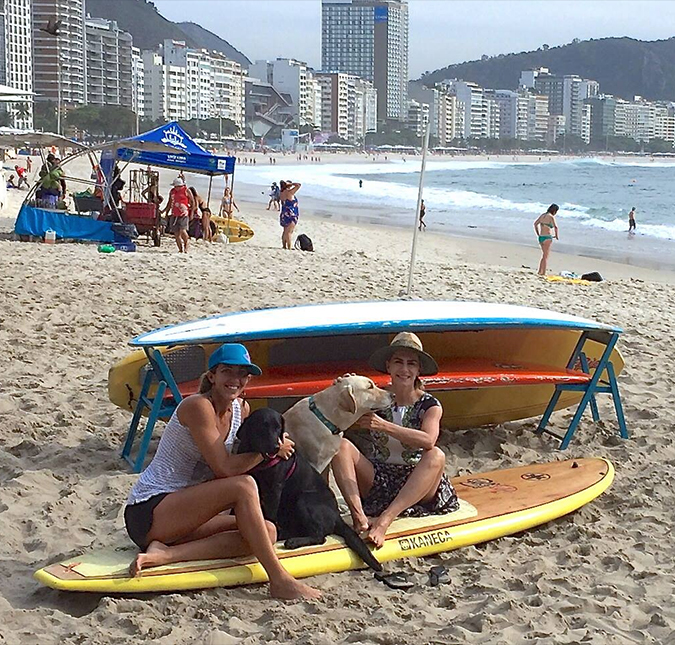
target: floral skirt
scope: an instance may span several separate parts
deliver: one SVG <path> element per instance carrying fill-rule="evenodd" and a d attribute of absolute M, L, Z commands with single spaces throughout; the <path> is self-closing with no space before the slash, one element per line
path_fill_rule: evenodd
<path fill-rule="evenodd" d="M 413 471 L 415 466 L 373 462 L 375 473 L 373 485 L 369 493 L 362 501 L 365 514 L 370 517 L 379 517 L 395 498 L 403 487 Z M 459 508 L 459 501 L 453 486 L 447 476 L 443 475 L 433 498 L 426 502 L 421 502 L 407 509 L 400 514 L 401 517 L 419 517 L 428 515 L 445 514 L 455 511 Z"/>

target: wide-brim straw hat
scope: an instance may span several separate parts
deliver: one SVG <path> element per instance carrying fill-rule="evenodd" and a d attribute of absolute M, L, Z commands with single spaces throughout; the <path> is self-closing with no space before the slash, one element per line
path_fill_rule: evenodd
<path fill-rule="evenodd" d="M 410 332 L 401 332 L 395 336 L 389 345 L 375 351 L 370 357 L 369 362 L 370 366 L 380 372 L 387 373 L 386 363 L 396 351 L 403 349 L 412 351 L 418 356 L 420 363 L 420 375 L 424 376 L 438 373 L 438 366 L 433 357 L 424 351 L 422 343 L 418 336 Z"/>

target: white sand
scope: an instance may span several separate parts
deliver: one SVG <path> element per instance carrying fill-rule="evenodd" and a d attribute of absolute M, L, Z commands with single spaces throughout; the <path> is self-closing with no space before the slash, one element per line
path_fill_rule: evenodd
<path fill-rule="evenodd" d="M 610 458 L 617 468 L 616 482 L 608 492 L 573 515 L 518 535 L 435 557 L 399 563 L 420 583 L 412 592 L 392 592 L 363 571 L 312 578 L 325 595 L 321 602 L 286 604 L 268 599 L 266 586 L 126 598 L 62 593 L 40 587 L 30 576 L 40 566 L 123 538 L 122 505 L 135 478 L 117 456 L 131 416 L 107 402 L 107 368 L 128 352 L 127 341 L 134 335 L 156 327 L 226 311 L 316 302 L 398 298 L 407 281 L 410 234 L 381 228 L 353 227 L 311 218 L 303 213 L 298 231 L 308 233 L 317 246 L 314 254 L 282 251 L 276 214 L 242 203 L 243 218 L 257 231 L 251 242 L 228 246 L 195 244 L 187 256 L 180 256 L 168 238 L 159 250 L 143 246 L 137 254 L 98 254 L 94 245 L 62 244 L 51 246 L 0 240 L 0 347 L 0 527 L 0 642 L 13 643 L 401 643 L 595 643 L 666 643 L 675 641 L 673 513 L 675 402 L 672 275 L 608 264 L 600 269 L 610 280 L 590 287 L 547 283 L 533 274 L 539 253 L 532 249 L 421 235 L 414 292 L 416 298 L 474 300 L 537 306 L 589 317 L 621 326 L 626 331 L 619 344 L 627 365 L 619 380 L 631 439 L 621 441 L 608 399 L 599 401 L 603 421 L 596 426 L 585 416 L 570 449 L 560 454 L 553 439 L 534 436 L 535 420 L 442 435 L 448 474 L 475 472 L 552 459 L 598 455 Z M 450 567 L 451 583 L 433 589 L 426 584 L 426 570 L 439 562 Z M 562 430 L 572 413 L 555 413 L 552 426 Z M 13 220 L 11 211 L 0 227 L 7 232 Z"/>

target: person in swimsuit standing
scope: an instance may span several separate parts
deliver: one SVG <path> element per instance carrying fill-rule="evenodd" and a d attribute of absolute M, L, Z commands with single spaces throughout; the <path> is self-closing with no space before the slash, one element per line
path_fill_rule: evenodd
<path fill-rule="evenodd" d="M 534 224 L 535 231 L 538 236 L 538 240 L 542 250 L 542 257 L 539 265 L 538 274 L 542 276 L 546 274 L 548 258 L 553 239 L 559 240 L 559 234 L 555 217 L 560 207 L 556 204 L 551 204 L 546 212 L 538 217 Z"/>
<path fill-rule="evenodd" d="M 147 568 L 177 562 L 234 557 L 253 553 L 268 573 L 271 596 L 287 599 L 320 597 L 318 591 L 294 579 L 281 565 L 275 552 L 276 528 L 264 520 L 256 483 L 248 473 L 252 468 L 274 457 L 288 459 L 293 453 L 293 442 L 285 435 L 275 456 L 255 453 L 231 454 L 232 446 L 241 422 L 249 413 L 249 405 L 240 398 L 251 377 L 262 373 L 242 344 L 224 344 L 214 351 L 208 360 L 208 371 L 202 375 L 199 392 L 182 400 L 169 420 L 159 442 L 155 456 L 133 486 L 124 509 L 125 526 L 130 537 L 141 550 L 131 566 L 131 574 L 138 575 Z"/>
<path fill-rule="evenodd" d="M 635 234 L 636 224 L 635 217 L 635 213 L 636 209 L 637 208 L 633 207 L 632 208 L 628 215 L 629 225 L 629 226 L 628 232 L 631 234 Z"/>
<path fill-rule="evenodd" d="M 219 213 L 220 217 L 225 217 L 228 219 L 232 219 L 232 207 L 236 208 L 237 212 L 239 212 L 238 206 L 234 200 L 233 195 L 229 186 L 225 186 L 224 192 L 221 203 L 220 211 Z"/>
<path fill-rule="evenodd" d="M 299 212 L 298 201 L 295 194 L 302 184 L 295 182 L 280 181 L 280 197 L 281 203 L 280 224 L 283 228 L 282 237 L 282 248 L 292 250 L 292 235 L 299 218 Z"/>

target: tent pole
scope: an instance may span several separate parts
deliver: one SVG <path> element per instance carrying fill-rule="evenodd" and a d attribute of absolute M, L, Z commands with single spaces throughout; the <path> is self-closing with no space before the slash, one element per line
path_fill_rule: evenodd
<path fill-rule="evenodd" d="M 406 293 L 408 296 L 411 294 L 414 269 L 419 221 L 423 191 L 426 159 L 430 133 L 431 121 L 429 118 L 424 138 L 420 176 L 417 203 L 415 213 L 416 215 L 414 220 L 413 235 L 408 283 Z"/>
<path fill-rule="evenodd" d="M 209 182 L 207 198 L 207 206 L 210 211 L 210 201 L 212 189 L 213 176 L 212 173 L 209 177 Z"/>

